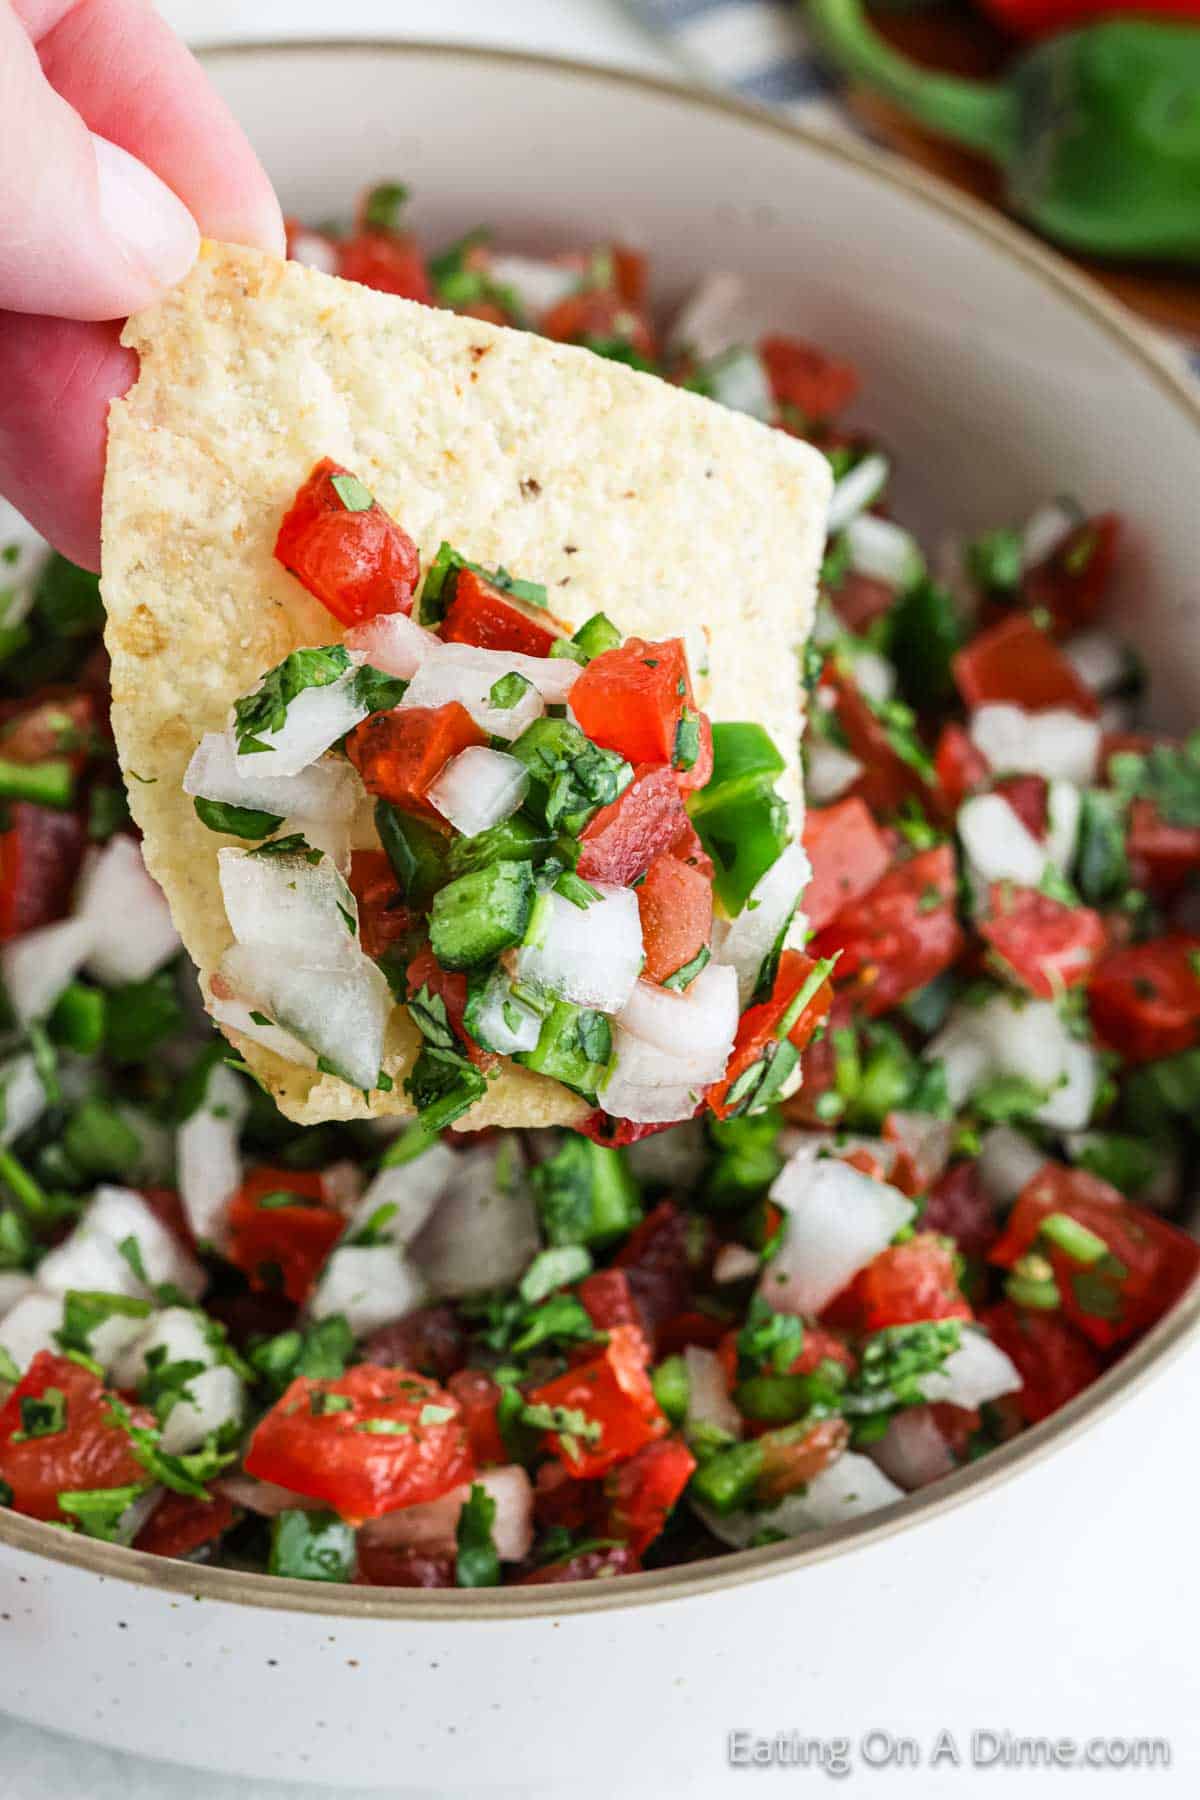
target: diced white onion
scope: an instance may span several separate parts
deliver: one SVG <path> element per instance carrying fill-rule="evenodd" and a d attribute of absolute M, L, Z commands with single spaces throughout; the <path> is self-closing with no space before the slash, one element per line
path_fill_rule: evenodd
<path fill-rule="evenodd" d="M 148 1320 L 138 1321 L 136 1335 L 113 1364 L 112 1373 L 117 1386 L 130 1390 L 136 1389 L 147 1376 L 150 1352 L 160 1350 L 166 1354 L 160 1360 L 166 1363 L 198 1362 L 208 1369 L 215 1365 L 217 1357 L 201 1319 L 196 1312 L 184 1307 L 167 1307 Z"/>
<path fill-rule="evenodd" d="M 337 275 L 339 263 L 338 245 L 322 234 L 304 229 L 289 228 L 288 245 L 288 259 L 319 270 L 326 275 Z"/>
<path fill-rule="evenodd" d="M 704 364 L 700 371 L 710 397 L 717 403 L 768 423 L 775 415 L 775 401 L 767 372 L 759 353 L 751 346 L 734 346 Z"/>
<path fill-rule="evenodd" d="M 1065 874 L 1074 862 L 1082 805 L 1080 790 L 1072 783 L 1057 778 L 1048 782 L 1047 801 L 1047 822 L 1045 849 L 1050 862 L 1059 872 Z"/>
<path fill-rule="evenodd" d="M 805 751 L 805 785 L 808 796 L 815 805 L 823 806 L 836 800 L 857 781 L 864 771 L 863 763 L 844 749 L 813 735 L 807 741 Z"/>
<path fill-rule="evenodd" d="M 453 642 L 441 642 L 438 654 L 439 667 L 445 670 L 472 671 L 489 675 L 491 685 L 509 673 L 518 673 L 528 680 L 547 703 L 565 704 L 583 669 L 573 658 L 536 657 L 525 653 L 491 650 L 481 647 Z"/>
<path fill-rule="evenodd" d="M 906 1491 L 915 1491 L 953 1472 L 956 1465 L 948 1444 L 928 1406 L 905 1407 L 893 1415 L 883 1438 L 869 1449 L 870 1458 L 888 1477 Z"/>
<path fill-rule="evenodd" d="M 950 1158 L 955 1135 L 954 1124 L 926 1113 L 892 1111 L 887 1118 L 887 1128 L 892 1145 L 906 1153 L 914 1164 L 922 1189 L 931 1186 L 943 1173 Z"/>
<path fill-rule="evenodd" d="M 368 1092 L 375 1087 L 381 1065 L 385 1030 L 392 1003 L 387 981 L 376 965 L 361 955 L 352 967 L 333 970 L 312 970 L 298 966 L 287 953 L 235 945 L 225 954 L 214 982 L 226 983 L 236 997 L 309 1047 L 312 1057 L 293 1059 L 307 1063 L 319 1055 L 353 1085 Z"/>
<path fill-rule="evenodd" d="M 803 1153 L 785 1165 L 770 1189 L 771 1198 L 787 1213 L 781 1250 L 763 1272 L 759 1292 L 775 1310 L 814 1316 L 916 1215 L 913 1203 L 891 1187 L 865 1175 L 841 1161 L 828 1157 L 815 1161 Z"/>
<path fill-rule="evenodd" d="M 438 1297 L 459 1297 L 510 1285 L 518 1281 L 539 1248 L 537 1218 L 515 1142 L 509 1138 L 497 1149 L 486 1147 L 459 1156 L 451 1183 L 411 1247 L 414 1261 Z"/>
<path fill-rule="evenodd" d="M 287 818 L 319 819 L 341 815 L 353 808 L 362 790 L 359 778 L 351 763 L 334 759 L 316 762 L 295 775 L 270 775 L 268 768 L 260 773 L 255 765 L 272 760 L 259 756 L 238 757 L 235 736 L 231 730 L 203 735 L 182 780 L 185 794 L 272 813 Z"/>
<path fill-rule="evenodd" d="M 291 1033 L 275 1025 L 258 1023 L 253 1015 L 258 1009 L 239 999 L 220 996 L 214 991 L 209 1007 L 212 1020 L 226 1032 L 236 1032 L 275 1054 L 300 1066 L 316 1067 L 317 1053 Z M 222 986 L 227 984 L 222 976 L 217 977 Z"/>
<path fill-rule="evenodd" d="M 1006 799 L 1000 793 L 986 793 L 967 798 L 959 808 L 956 821 L 958 833 L 971 868 L 983 883 L 1010 881 L 1022 886 L 1036 887 L 1044 874 L 1048 859 L 1045 847 L 1034 837 Z"/>
<path fill-rule="evenodd" d="M 137 1341 L 145 1331 L 145 1317 L 130 1317 L 114 1312 L 91 1328 L 88 1334 L 88 1352 L 107 1375 L 111 1376 L 114 1367 L 127 1353 L 130 1345 Z"/>
<path fill-rule="evenodd" d="M 438 707 L 454 701 L 462 705 L 482 731 L 490 735 L 513 741 L 545 712 L 544 696 L 538 687 L 530 685 L 509 708 L 495 706 L 490 699 L 495 684 L 510 672 L 522 673 L 517 665 L 523 659 L 467 645 L 446 644 L 420 667 L 401 701 L 401 710 L 417 707 Z"/>
<path fill-rule="evenodd" d="M 357 695 L 358 668 L 352 667 L 330 684 L 305 688 L 288 703 L 284 723 L 277 731 L 263 730 L 255 735 L 267 749 L 238 755 L 238 771 L 251 780 L 300 775 L 367 715 L 367 708 Z"/>
<path fill-rule="evenodd" d="M 869 1514 L 904 1498 L 903 1490 L 867 1457 L 847 1450 L 802 1489 L 788 1495 L 773 1508 L 720 1515 L 713 1509 L 693 1502 L 694 1509 L 717 1538 L 736 1550 L 749 1547 L 765 1530 L 789 1537 L 828 1527 Z"/>
<path fill-rule="evenodd" d="M 433 1501 L 404 1507 L 369 1520 L 361 1528 L 361 1537 L 369 1543 L 431 1551 L 453 1550 L 459 1516 L 474 1484 L 482 1487 L 497 1504 L 492 1526 L 492 1540 L 501 1561 L 521 1561 L 529 1553 L 533 1528 L 533 1489 L 525 1469 L 513 1463 L 479 1472 L 473 1482 L 460 1485 Z"/>
<path fill-rule="evenodd" d="M 9 501 L 0 496 L 0 546 L 6 553 L 6 560 L 1 566 L 3 573 L 3 590 L 13 596 L 0 618 L 0 623 L 11 626 L 22 621 L 30 609 L 36 580 L 50 553 L 46 541 Z"/>
<path fill-rule="evenodd" d="M 741 1010 L 748 1005 L 757 986 L 764 962 L 793 914 L 813 874 L 809 858 L 799 843 L 790 843 L 756 884 L 742 910 L 729 924 L 716 954 L 720 964 L 732 966 L 737 976 L 737 998 Z M 693 983 L 689 995 L 698 983 Z"/>
<path fill-rule="evenodd" d="M 733 968 L 710 962 L 681 994 L 640 980 L 618 1017 L 621 1028 L 675 1059 L 717 1068 L 716 1080 L 724 1070 L 736 1033 L 740 1009 L 737 980 Z"/>
<path fill-rule="evenodd" d="M 325 858 L 312 865 L 302 856 L 257 854 L 227 847 L 217 852 L 221 890 L 229 924 L 239 944 L 287 955 L 299 967 L 328 970 L 351 969 L 362 959 L 357 934 L 357 902 L 345 881 Z"/>
<path fill-rule="evenodd" d="M 512 290 L 524 312 L 535 321 L 579 288 L 580 271 L 568 264 L 511 253 L 493 255 L 490 260 L 489 277 L 495 284 Z"/>
<path fill-rule="evenodd" d="M 1031 712 L 1010 703 L 990 703 L 978 708 L 969 718 L 969 736 L 996 773 L 1032 773 L 1071 782 L 1084 787 L 1095 777 L 1102 736 L 1101 723 L 1062 708 Z"/>
<path fill-rule="evenodd" d="M 1110 632 L 1098 629 L 1077 633 L 1062 646 L 1063 653 L 1081 680 L 1096 695 L 1105 696 L 1123 685 L 1129 675 L 1130 659 L 1126 646 Z"/>
<path fill-rule="evenodd" d="M 1031 515 L 1024 528 L 1022 537 L 1021 558 L 1022 571 L 1027 571 L 1048 558 L 1081 522 L 1082 515 L 1075 504 L 1058 500 L 1041 506 Z"/>
<path fill-rule="evenodd" d="M 702 1095 L 691 1082 L 672 1085 L 640 1085 L 623 1078 L 619 1059 L 600 1093 L 605 1107 L 613 1116 L 635 1123 L 669 1124 L 689 1120 L 696 1112 Z"/>
<path fill-rule="evenodd" d="M 940 1367 L 917 1378 L 917 1386 L 928 1403 L 947 1403 L 967 1409 L 976 1408 L 1023 1387 L 1022 1378 L 1008 1355 L 981 1330 L 965 1326 L 962 1331 L 960 1346 L 948 1356 Z"/>
<path fill-rule="evenodd" d="M 479 1042 L 497 1054 L 509 1056 L 536 1048 L 542 1027 L 542 1015 L 515 994 L 504 967 L 498 966 L 488 978 L 482 994 L 473 1004 L 473 1030 Z"/>
<path fill-rule="evenodd" d="M 687 1424 L 712 1426 L 736 1438 L 742 1435 L 742 1419 L 730 1395 L 722 1363 L 713 1351 L 689 1344 L 684 1351 L 688 1382 Z"/>
<path fill-rule="evenodd" d="M 1089 1123 L 1099 1079 L 1099 1061 L 1088 1045 L 1074 1039 L 1054 1005 L 1048 1001 L 1031 1001 L 1000 993 L 980 1007 L 961 1007 L 952 1012 L 941 1032 L 926 1046 L 925 1057 L 943 1060 L 951 1104 L 958 1108 L 984 1079 L 995 1074 L 1022 1078 L 1047 1091 L 1048 1099 L 1032 1116 L 1040 1122 L 1062 1130 L 1081 1129 Z"/>
<path fill-rule="evenodd" d="M 616 1117 L 635 1118 L 618 1103 L 632 1093 L 642 1094 L 644 1090 L 660 1089 L 674 1094 L 685 1089 L 693 1096 L 687 1111 L 682 1114 L 655 1112 L 654 1119 L 690 1116 L 695 1110 L 703 1088 L 723 1075 L 729 1052 L 729 1046 L 697 1051 L 684 1047 L 687 1040 L 680 1040 L 680 1053 L 676 1054 L 635 1034 L 618 1024 L 613 1033 L 613 1055 L 609 1072 L 602 1086 L 606 1108 Z"/>
<path fill-rule="evenodd" d="M 1062 1046 L 1062 1070 L 1057 1083 L 1046 1100 L 1033 1115 L 1038 1122 L 1058 1131 L 1081 1130 L 1091 1122 L 1101 1078 L 1101 1065 L 1098 1057 L 1088 1044 L 1072 1039 Z"/>
<path fill-rule="evenodd" d="M 0 1319 L 4 1318 L 26 1295 L 35 1291 L 36 1283 L 33 1277 L 20 1270 L 1 1270 L 0 1275 Z"/>
<path fill-rule="evenodd" d="M 172 1406 L 162 1427 L 162 1449 L 168 1454 L 185 1454 L 201 1447 L 208 1436 L 226 1426 L 241 1422 L 245 1408 L 245 1390 L 241 1380 L 232 1368 L 223 1365 L 212 1368 L 190 1379 Z"/>
<path fill-rule="evenodd" d="M 47 1101 L 45 1087 L 37 1071 L 34 1059 L 31 1054 L 21 1054 L 4 1064 L 0 1071 L 0 1144 L 8 1146 L 35 1122 L 46 1109 Z"/>
<path fill-rule="evenodd" d="M 873 504 L 883 491 L 890 475 L 890 463 L 882 453 L 874 452 L 864 458 L 835 483 L 827 519 L 827 530 L 830 537 L 843 530 L 857 517 Z"/>
<path fill-rule="evenodd" d="M 517 758 L 484 746 L 471 746 L 449 760 L 428 790 L 427 799 L 465 837 L 475 836 L 510 817 L 522 805 L 528 786 L 528 770 Z"/>
<path fill-rule="evenodd" d="M 713 1280 L 718 1285 L 726 1285 L 743 1281 L 758 1272 L 760 1260 L 755 1252 L 740 1244 L 729 1243 L 722 1246 L 713 1261 Z"/>
<path fill-rule="evenodd" d="M 851 656 L 854 683 L 862 695 L 873 704 L 882 705 L 892 698 L 895 691 L 897 678 L 895 667 L 888 659 L 877 652 L 868 648 L 854 650 Z"/>
<path fill-rule="evenodd" d="M 49 1290 L 60 1293 L 73 1289 L 113 1292 L 141 1298 L 162 1284 L 171 1284 L 195 1299 L 207 1285 L 205 1272 L 135 1191 L 115 1186 L 99 1186 L 71 1234 L 44 1257 L 37 1272 L 40 1283 Z M 130 1237 L 136 1242 L 146 1277 L 143 1283 L 119 1248 Z"/>
<path fill-rule="evenodd" d="M 425 1283 L 400 1250 L 391 1244 L 335 1248 L 321 1272 L 309 1308 L 316 1319 L 342 1314 L 356 1338 L 363 1338 L 423 1304 L 426 1297 Z"/>
<path fill-rule="evenodd" d="M 90 920 L 72 918 L 32 930 L 5 944 L 0 952 L 0 963 L 5 989 L 16 1017 L 24 1024 L 44 1018 L 93 952 L 94 930 Z"/>
<path fill-rule="evenodd" d="M 751 340 L 757 333 L 747 327 L 747 288 L 742 277 L 729 271 L 715 271 L 703 277 L 689 295 L 671 323 L 667 340 L 669 349 L 690 354 L 701 363 L 709 362 L 736 342 Z"/>
<path fill-rule="evenodd" d="M 128 835 L 117 835 L 86 861 L 76 897 L 76 916 L 92 930 L 92 945 L 84 966 L 97 980 L 110 986 L 146 980 L 180 950 L 180 939 L 161 890 L 145 870 L 139 845 Z"/>
<path fill-rule="evenodd" d="M 241 1182 L 240 1130 L 248 1109 L 248 1097 L 242 1084 L 229 1068 L 219 1063 L 209 1071 L 203 1102 L 181 1125 L 176 1136 L 177 1179 L 180 1196 L 192 1233 L 199 1242 L 219 1242 L 221 1224 L 229 1201 Z"/>
<path fill-rule="evenodd" d="M 594 884 L 600 897 L 582 908 L 553 891 L 542 897 L 535 911 L 533 926 L 537 937 L 521 946 L 517 960 L 518 979 L 580 1005 L 613 1014 L 620 1012 L 630 997 L 643 963 L 643 941 L 636 893 L 631 890 Z"/>
<path fill-rule="evenodd" d="M 442 646 L 440 638 L 405 612 L 380 613 L 354 626 L 346 633 L 345 646 L 352 655 L 391 676 L 410 681 L 425 660 L 438 653 Z"/>
<path fill-rule="evenodd" d="M 0 1321 L 0 1349 L 5 1350 L 22 1373 L 41 1350 L 59 1351 L 56 1334 L 62 1328 L 64 1305 L 62 1294 L 35 1290 L 20 1298 Z"/>
<path fill-rule="evenodd" d="M 307 1508 L 310 1504 L 309 1497 L 273 1483 L 260 1481 L 243 1474 L 230 1474 L 218 1478 L 214 1485 L 222 1493 L 240 1507 L 264 1517 L 274 1517 L 285 1511 Z"/>
<path fill-rule="evenodd" d="M 435 1142 L 419 1155 L 404 1163 L 382 1168 L 366 1188 L 350 1216 L 346 1234 L 352 1237 L 367 1226 L 383 1208 L 393 1209 L 387 1218 L 373 1227 L 375 1234 L 393 1244 L 404 1246 L 419 1232 L 448 1185 L 456 1165 L 455 1153 L 441 1142 Z"/>
<path fill-rule="evenodd" d="M 965 1008 L 951 1015 L 943 1027 L 926 1046 L 922 1054 L 930 1062 L 941 1061 L 948 1099 L 954 1110 L 961 1108 L 982 1080 L 991 1063 L 990 1051 L 976 1027 L 976 1023 L 970 1012 Z"/>
<path fill-rule="evenodd" d="M 892 521 L 864 512 L 851 520 L 845 531 L 851 569 L 862 575 L 902 591 L 920 579 L 924 571 L 924 557 L 913 535 Z"/>

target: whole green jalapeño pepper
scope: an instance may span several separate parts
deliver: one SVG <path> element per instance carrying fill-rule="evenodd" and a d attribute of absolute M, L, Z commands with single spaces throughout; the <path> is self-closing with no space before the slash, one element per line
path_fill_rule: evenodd
<path fill-rule="evenodd" d="M 1004 168 L 1011 207 L 1057 242 L 1077 250 L 1112 256 L 1152 256 L 1200 263 L 1200 27 L 1142 18 L 1112 19 L 1054 37 L 1021 54 L 1003 84 L 983 83 L 922 70 L 894 51 L 870 27 L 860 0 L 809 0 L 809 16 L 820 43 L 843 68 L 940 134 L 973 148 Z"/>

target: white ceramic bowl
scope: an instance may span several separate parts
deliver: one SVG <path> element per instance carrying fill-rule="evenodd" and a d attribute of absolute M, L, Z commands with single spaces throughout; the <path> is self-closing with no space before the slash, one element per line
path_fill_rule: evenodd
<path fill-rule="evenodd" d="M 342 212 L 365 181 L 395 174 L 414 185 L 416 226 L 436 242 L 488 220 L 512 247 L 536 249 L 616 233 L 648 245 L 664 303 L 711 267 L 736 269 L 765 300 L 763 323 L 796 328 L 863 367 L 866 418 L 898 449 L 904 505 L 921 522 L 980 526 L 1024 514 L 1041 498 L 1068 489 L 1094 509 L 1119 507 L 1131 522 L 1119 600 L 1151 669 L 1160 720 L 1176 727 L 1200 715 L 1194 580 L 1200 546 L 1193 486 L 1200 453 L 1200 409 L 1131 321 L 1041 247 L 937 185 L 881 157 L 831 147 L 766 117 L 660 83 L 490 51 L 341 43 L 213 52 L 207 66 L 254 138 L 290 210 L 313 221 Z M 393 1786 L 456 1781 L 471 1789 L 577 1775 L 615 1793 L 624 1769 L 713 1767 L 723 1730 L 747 1722 L 780 1727 L 856 1696 L 885 1694 L 916 1649 L 938 1669 L 949 1632 L 962 1628 L 962 1569 L 1001 1571 L 1047 1500 L 1046 1472 L 1028 1467 L 1127 1392 L 1194 1329 L 1200 1306 L 1195 1294 L 1088 1393 L 1043 1427 L 876 1520 L 742 1555 L 608 1584 L 464 1594 L 339 1590 L 191 1567 L 93 1544 L 9 1513 L 0 1513 L 3 1705 L 24 1716 L 104 1742 L 221 1769 Z M 1067 1453 L 1082 1458 L 1096 1431 Z"/>

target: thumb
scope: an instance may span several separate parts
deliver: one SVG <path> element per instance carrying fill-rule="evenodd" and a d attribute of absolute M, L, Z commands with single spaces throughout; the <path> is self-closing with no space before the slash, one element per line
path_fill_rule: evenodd
<path fill-rule="evenodd" d="M 198 250 L 199 232 L 188 210 L 152 171 L 120 147 L 90 132 L 78 115 L 47 83 L 32 44 L 9 8 L 0 1 L 0 308 L 86 320 L 121 318 L 149 304 L 187 272 Z"/>

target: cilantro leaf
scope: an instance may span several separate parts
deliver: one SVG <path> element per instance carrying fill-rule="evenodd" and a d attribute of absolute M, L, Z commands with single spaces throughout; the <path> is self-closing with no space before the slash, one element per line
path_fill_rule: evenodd
<path fill-rule="evenodd" d="M 270 748 L 259 741 L 261 734 L 278 732 L 285 726 L 289 704 L 302 692 L 310 688 L 331 685 L 352 667 L 350 656 L 344 645 L 334 645 L 296 650 L 265 675 L 258 690 L 237 700 L 234 709 L 238 752 L 245 754 Z"/>
<path fill-rule="evenodd" d="M 482 1485 L 474 1482 L 460 1512 L 456 1528 L 456 1581 L 458 1586 L 468 1588 L 496 1586 L 500 1584 L 500 1561 L 492 1533 L 497 1508 L 495 1500 Z"/>

